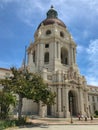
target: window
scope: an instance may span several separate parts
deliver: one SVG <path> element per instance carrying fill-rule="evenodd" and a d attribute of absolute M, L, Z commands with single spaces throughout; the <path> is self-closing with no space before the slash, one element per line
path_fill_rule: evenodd
<path fill-rule="evenodd" d="M 50 35 L 51 34 L 51 30 L 47 30 L 46 33 L 46 35 Z"/>
<path fill-rule="evenodd" d="M 88 102 L 89 100 L 89 94 L 88 96 Z"/>
<path fill-rule="evenodd" d="M 45 44 L 45 48 L 49 48 L 49 44 Z"/>
<path fill-rule="evenodd" d="M 92 101 L 95 101 L 94 96 L 92 96 Z"/>
<path fill-rule="evenodd" d="M 61 50 L 61 63 L 65 65 L 68 65 L 68 50 L 66 48 L 62 47 Z"/>
<path fill-rule="evenodd" d="M 33 61 L 35 64 L 35 50 L 33 53 Z"/>
<path fill-rule="evenodd" d="M 64 33 L 62 32 L 60 32 L 60 36 L 63 37 L 64 37 Z"/>
<path fill-rule="evenodd" d="M 49 62 L 49 52 L 46 52 L 44 56 L 44 62 L 47 63 Z"/>
<path fill-rule="evenodd" d="M 96 109 L 96 107 L 94 103 L 93 105 L 93 111 L 97 110 Z"/>

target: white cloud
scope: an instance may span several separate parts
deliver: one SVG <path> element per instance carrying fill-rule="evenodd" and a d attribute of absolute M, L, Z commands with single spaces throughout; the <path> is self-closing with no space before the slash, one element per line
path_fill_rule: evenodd
<path fill-rule="evenodd" d="M 93 64 L 96 69 L 98 65 L 98 39 L 94 39 L 96 40 L 91 40 L 89 45 L 89 49 L 88 47 L 87 52 L 89 56 L 89 60 L 92 66 Z"/>
<path fill-rule="evenodd" d="M 98 39 L 94 39 L 96 40 L 91 40 L 89 46 L 87 50 L 88 56 L 89 64 L 87 72 L 88 72 L 87 77 L 88 83 L 91 84 L 98 85 Z"/>
<path fill-rule="evenodd" d="M 98 86 L 98 78 L 93 75 L 86 75 L 87 84 L 91 85 Z"/>
<path fill-rule="evenodd" d="M 84 61 L 85 66 L 82 66 L 83 68 L 84 69 L 80 68 L 80 70 L 84 71 L 85 76 L 88 84 L 98 86 L 98 39 L 94 39 L 96 40 L 90 40 L 90 44 L 89 44 L 88 48 L 85 46 L 78 45 L 77 47 L 77 51 L 78 55 L 77 53 L 78 59 L 78 63 L 79 61 L 81 65 L 81 59 L 83 55 L 83 58 L 82 65 Z"/>
<path fill-rule="evenodd" d="M 78 31 L 80 26 L 81 27 L 85 20 L 85 24 L 84 25 L 86 29 L 83 28 L 83 29 L 81 33 L 82 36 L 83 34 L 84 39 L 89 37 L 89 34 L 90 36 L 92 32 L 89 28 L 95 27 L 96 29 L 98 26 L 98 22 L 96 22 L 98 18 L 98 0 L 58 0 L 60 1 L 54 0 L 48 0 L 48 4 L 46 0 L 35 0 L 37 1 L 29 0 L 0 0 L 0 7 L 3 8 L 4 8 L 3 4 L 17 3 L 17 8 L 16 13 L 19 18 L 28 25 L 32 26 L 33 25 L 37 26 L 41 20 L 40 17 L 44 19 L 45 17 L 46 12 L 47 12 L 51 5 L 54 5 L 54 7 L 58 12 L 59 16 L 58 16 L 67 26 L 74 27 L 75 23 L 78 27 L 77 29 Z M 97 79 L 98 75 L 97 73 L 98 67 L 98 39 L 95 40 L 91 41 L 90 42 L 88 49 L 86 48 L 84 44 L 82 46 L 78 45 L 77 47 L 77 51 L 80 56 L 83 55 L 84 55 L 84 50 L 87 55 L 85 55 L 86 59 L 88 56 L 89 64 L 88 70 L 84 70 L 89 74 L 86 75 L 88 83 L 97 83 Z M 80 39 L 81 36 L 78 33 L 77 35 L 77 39 Z M 38 23 L 37 23 L 36 22 L 38 19 Z M 95 23 L 97 24 L 94 24 Z M 74 31 L 74 28 L 73 29 Z"/>
<path fill-rule="evenodd" d="M 79 54 L 84 52 L 85 48 L 84 46 L 78 45 L 77 48 L 77 53 Z"/>
<path fill-rule="evenodd" d="M 54 8 L 58 11 L 60 15 L 59 16 L 64 22 L 65 20 L 65 24 L 71 23 L 75 21 L 79 21 L 79 18 L 84 19 L 91 19 L 89 20 L 93 19 L 93 16 L 96 15 L 97 15 L 98 11 L 98 0 L 77 0 L 79 1 L 75 0 L 59 0 L 57 3 L 57 0 L 52 0 L 48 1 L 48 5 L 46 0 L 41 1 L 39 0 L 34 1 L 30 0 L 1 0 L 0 3 L 4 3 L 9 4 L 13 2 L 14 3 L 16 2 L 18 4 L 17 13 L 20 19 L 24 21 L 24 22 L 27 21 L 29 22 L 25 22 L 28 24 L 29 23 L 32 25 L 34 22 L 32 20 L 34 17 L 35 14 L 37 16 L 39 13 L 40 17 L 41 17 L 43 13 L 43 17 L 44 16 L 46 12 L 47 12 L 51 5 L 54 5 Z M 89 26 L 88 24 L 87 26 Z"/>

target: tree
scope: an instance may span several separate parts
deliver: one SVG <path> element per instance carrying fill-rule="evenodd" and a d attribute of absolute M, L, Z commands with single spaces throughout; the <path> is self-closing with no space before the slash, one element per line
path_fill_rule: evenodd
<path fill-rule="evenodd" d="M 16 97 L 12 94 L 5 91 L 0 91 L 0 109 L 1 107 L 0 114 L 0 118 L 3 119 L 7 118 L 10 110 L 10 105 L 15 106 L 16 101 Z"/>
<path fill-rule="evenodd" d="M 52 104 L 54 103 L 55 93 L 53 93 L 49 90 L 48 89 L 47 85 L 44 82 L 42 78 L 39 74 L 35 73 L 31 73 L 26 70 L 18 70 L 18 69 L 13 67 L 12 69 L 11 67 L 12 75 L 14 75 L 8 78 L 10 79 L 7 79 L 3 80 L 2 85 L 4 85 L 6 90 L 14 93 L 18 95 L 19 97 L 18 114 L 18 119 L 21 119 L 22 107 L 23 102 L 23 98 L 26 98 L 31 99 L 38 103 L 41 101 L 44 103 L 42 104 Z M 6 82 L 3 81 L 7 80 L 6 81 Z M 6 84 L 7 81 L 7 86 Z"/>

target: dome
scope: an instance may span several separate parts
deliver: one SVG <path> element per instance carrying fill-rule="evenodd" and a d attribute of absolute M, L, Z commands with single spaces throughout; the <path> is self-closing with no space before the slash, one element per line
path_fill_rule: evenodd
<path fill-rule="evenodd" d="M 59 18 L 58 20 L 58 16 L 57 18 L 58 14 L 56 10 L 55 11 L 52 5 L 50 10 L 49 8 L 49 11 L 47 13 L 47 18 L 44 20 L 39 24 L 38 28 L 38 30 L 43 23 L 44 26 L 48 25 L 57 23 L 55 24 L 57 24 L 61 26 L 66 28 L 66 26 Z"/>

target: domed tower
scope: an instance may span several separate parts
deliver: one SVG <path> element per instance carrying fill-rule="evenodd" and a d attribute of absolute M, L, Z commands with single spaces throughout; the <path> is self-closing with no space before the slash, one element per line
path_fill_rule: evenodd
<path fill-rule="evenodd" d="M 34 43 L 31 43 L 27 50 L 28 52 L 28 70 L 31 72 L 37 72 L 41 74 L 48 86 L 51 90 L 51 91 L 55 91 L 57 95 L 55 100 L 56 104 L 53 106 L 47 106 L 47 111 L 46 115 L 50 115 L 58 117 L 69 117 L 69 116 L 72 111 L 72 115 L 76 115 L 81 111 L 82 115 L 84 112 L 84 104 L 86 108 L 88 106 L 87 102 L 88 101 L 84 102 L 83 97 L 84 90 L 86 93 L 86 82 L 85 77 L 80 75 L 77 64 L 76 63 L 76 44 L 73 40 L 71 35 L 68 31 L 66 25 L 58 18 L 58 14 L 56 10 L 55 10 L 52 5 L 51 7 L 47 13 L 47 15 L 46 19 L 41 22 L 38 27 L 35 33 L 34 38 Z M 85 96 L 87 100 L 87 93 L 84 94 Z M 72 108 L 70 107 L 73 106 Z"/>
<path fill-rule="evenodd" d="M 35 40 L 34 44 L 31 44 L 28 50 L 28 54 L 29 53 L 33 45 L 33 53 L 32 51 L 33 57 L 33 69 L 35 70 L 36 67 L 36 71 L 40 71 L 44 68 L 48 69 L 48 71 L 55 71 L 59 69 L 59 70 L 63 70 L 64 68 L 68 69 L 71 65 L 76 66 L 76 45 L 71 36 L 67 30 L 66 25 L 59 19 L 58 18 L 58 14 L 56 10 L 55 10 L 52 5 L 51 7 L 47 13 L 47 18 L 40 23 L 35 33 Z"/>

